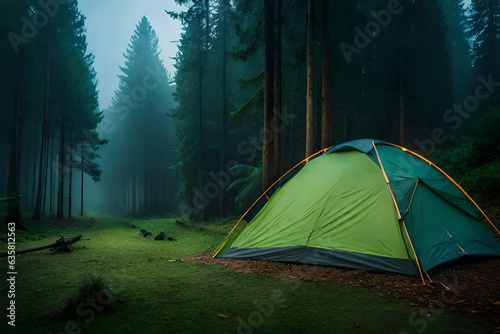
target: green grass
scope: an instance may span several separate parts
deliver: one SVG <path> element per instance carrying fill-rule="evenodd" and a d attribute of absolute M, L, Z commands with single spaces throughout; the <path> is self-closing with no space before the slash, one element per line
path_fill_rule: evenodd
<path fill-rule="evenodd" d="M 213 250 L 223 238 L 232 225 L 232 221 L 206 223 L 199 226 L 181 227 L 175 224 L 175 219 L 136 220 L 104 217 L 97 217 L 86 227 L 60 227 L 28 223 L 29 232 L 19 232 L 17 236 L 25 240 L 17 243 L 18 249 L 30 248 L 54 242 L 62 232 L 67 237 L 82 233 L 82 240 L 75 244 L 73 253 L 53 253 L 49 250 L 18 255 L 16 259 L 16 328 L 9 327 L 4 314 L 0 326 L 0 333 L 424 333 L 492 333 L 494 323 L 485 319 L 454 313 L 447 310 L 426 310 L 412 307 L 393 297 L 380 297 L 375 289 L 287 280 L 261 275 L 239 273 L 221 266 L 181 261 L 176 259 Z M 76 293 L 86 275 L 97 274 L 105 276 L 112 294 L 103 293 L 96 303 L 87 306 L 84 302 L 73 316 L 62 318 L 54 316 L 60 313 L 69 297 Z M 138 235 L 141 228 L 151 231 L 153 236 L 163 230 L 167 236 L 174 236 L 178 241 L 158 241 Z M 0 281 L 1 309 L 6 310 L 7 281 Z M 98 312 L 101 305 L 117 301 L 121 306 L 111 313 Z M 6 258 L 0 258 L 3 275 L 6 271 Z M 130 224 L 136 225 L 137 229 L 131 229 Z M 4 242 L 1 250 L 7 249 Z"/>

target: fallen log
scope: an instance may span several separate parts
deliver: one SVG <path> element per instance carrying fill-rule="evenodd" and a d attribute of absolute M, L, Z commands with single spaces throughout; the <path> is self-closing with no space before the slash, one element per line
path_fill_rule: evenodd
<path fill-rule="evenodd" d="M 32 252 L 50 248 L 55 249 L 61 248 L 62 250 L 67 251 L 72 251 L 72 244 L 80 240 L 81 236 L 81 235 L 69 238 L 65 238 L 62 234 L 61 238 L 56 241 L 56 242 L 49 245 L 41 246 L 28 249 L 21 250 L 17 250 L 16 249 L 15 254 L 10 254 L 7 252 L 0 252 L 0 257 L 5 257 L 9 255 L 15 255 Z"/>

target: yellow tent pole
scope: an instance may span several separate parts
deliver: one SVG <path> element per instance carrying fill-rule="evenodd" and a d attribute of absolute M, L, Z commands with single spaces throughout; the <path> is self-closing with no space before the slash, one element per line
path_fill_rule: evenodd
<path fill-rule="evenodd" d="M 281 179 L 293 171 L 301 165 L 306 163 L 311 159 L 322 153 L 324 154 L 324 153 L 328 151 L 331 147 L 329 147 L 321 150 L 309 156 L 301 161 L 291 168 L 279 178 L 268 187 L 265 191 L 254 203 L 247 212 L 259 201 L 261 197 L 265 195 L 268 199 L 267 192 L 276 184 L 281 181 Z"/>
<path fill-rule="evenodd" d="M 420 277 L 422 281 L 423 285 L 426 285 L 421 266 L 420 262 L 418 259 L 417 255 L 410 237 L 403 219 L 402 218 L 397 202 L 390 186 L 390 182 L 385 171 L 385 169 L 383 165 L 379 154 L 375 144 L 373 140 L 372 143 L 375 152 L 377 156 L 378 161 L 387 184 L 394 203 L 398 216 L 398 220 L 402 223 L 405 230 L 406 235 L 410 244 L 412 251 L 415 257 L 415 262 L 416 262 Z"/>
<path fill-rule="evenodd" d="M 375 152 L 384 177 L 386 182 L 393 201 L 395 207 L 397 212 L 398 218 L 398 220 L 401 220 L 402 218 L 397 202 L 390 186 L 390 182 L 385 171 L 385 169 L 383 165 L 374 141 L 372 141 L 372 144 Z"/>
<path fill-rule="evenodd" d="M 444 229 L 446 233 L 450 238 L 453 241 L 463 254 L 467 255 L 467 253 L 464 248 L 459 245 L 455 240 L 449 231 L 445 228 Z"/>
<path fill-rule="evenodd" d="M 217 248 L 212 257 L 212 258 L 216 258 L 215 257 L 223 247 L 231 235 L 232 234 L 243 219 L 244 215 L 237 221 L 237 222 L 233 227 L 231 230 L 221 243 Z"/>
<path fill-rule="evenodd" d="M 423 285 L 426 285 L 425 280 L 423 276 L 421 265 L 417 255 L 410 237 L 405 224 L 404 220 L 401 220 L 403 226 L 407 237 L 409 242 L 412 249 L 412 251 L 415 257 L 415 261 L 417 265 L 419 272 Z"/>
<path fill-rule="evenodd" d="M 402 216 L 404 216 L 409 212 L 411 204 L 412 204 L 414 197 L 417 188 L 419 183 L 419 179 L 417 177 L 415 184 L 410 200 L 408 204 L 408 206 L 406 210 L 405 211 Z"/>
<path fill-rule="evenodd" d="M 419 154 L 399 145 L 393 144 L 389 144 L 413 155 L 419 158 L 435 168 L 440 172 L 460 190 L 474 205 L 480 212 L 493 228 L 500 235 L 500 230 L 497 228 L 486 214 L 472 198 L 456 181 L 443 170 L 432 162 Z"/>
<path fill-rule="evenodd" d="M 417 265 L 425 274 L 430 282 L 431 284 L 432 282 L 432 281 L 430 277 L 426 271 L 418 264 L 421 262 L 419 262 L 411 240 L 409 236 L 409 234 L 406 228 L 404 221 L 402 221 L 405 231 L 414 255 L 417 260 Z M 409 211 L 414 198 L 415 193 L 419 183 L 419 179 L 417 177 L 415 184 L 415 186 L 413 190 L 412 195 L 409 202 L 408 207 L 405 211 L 403 215 L 404 216 Z M 421 278 L 423 278 L 422 275 L 421 273 Z M 424 284 L 425 286 L 425 281 Z"/>

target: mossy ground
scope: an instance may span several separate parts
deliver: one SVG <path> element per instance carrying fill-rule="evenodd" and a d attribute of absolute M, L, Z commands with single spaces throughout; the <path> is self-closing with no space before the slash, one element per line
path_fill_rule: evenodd
<path fill-rule="evenodd" d="M 0 333 L 420 333 L 491 333 L 495 324 L 487 319 L 469 316 L 444 309 L 434 310 L 412 307 L 392 296 L 380 296 L 377 289 L 308 282 L 292 279 L 280 279 L 271 276 L 239 273 L 225 267 L 181 260 L 182 258 L 214 250 L 232 226 L 233 221 L 215 221 L 198 225 L 178 226 L 173 219 L 138 220 L 107 217 L 86 218 L 82 220 L 40 223 L 28 222 L 29 232 L 17 232 L 17 249 L 24 249 L 52 243 L 62 234 L 68 237 L 81 234 L 82 240 L 74 244 L 72 253 L 55 253 L 47 250 L 17 255 L 16 260 L 16 328 L 7 325 L 5 314 L 0 325 Z M 77 292 L 79 283 L 86 273 L 99 273 L 110 279 L 111 291 L 104 291 L 96 301 L 80 305 L 71 317 L 58 317 L 67 299 Z M 6 314 L 8 285 L 3 278 L 0 284 L 1 307 Z M 111 299 L 120 303 L 114 312 L 100 312 L 102 304 L 111 303 Z M 167 235 L 175 237 L 178 241 L 156 241 L 152 238 L 161 231 Z M 143 228 L 154 233 L 152 237 L 142 237 L 138 231 Z M 6 258 L 1 258 L 2 275 L 6 275 Z M 6 244 L 2 241 L 0 250 L 6 250 Z"/>

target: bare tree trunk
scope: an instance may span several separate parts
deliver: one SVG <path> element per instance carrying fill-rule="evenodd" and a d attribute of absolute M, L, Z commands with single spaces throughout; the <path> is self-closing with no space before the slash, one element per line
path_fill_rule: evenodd
<path fill-rule="evenodd" d="M 45 216 L 46 212 L 47 193 L 51 191 L 47 187 L 49 177 L 48 175 L 50 167 L 49 164 L 49 159 L 50 139 L 51 131 L 50 122 L 48 122 L 47 133 L 47 142 L 45 152 L 45 165 L 43 175 L 43 186 L 44 192 L 42 201 L 41 214 L 43 216 Z"/>
<path fill-rule="evenodd" d="M 72 185 L 73 157 L 73 133 L 71 130 L 70 137 L 69 151 L 70 149 L 69 156 L 69 168 L 68 197 L 68 208 L 67 219 L 71 221 L 72 211 Z"/>
<path fill-rule="evenodd" d="M 22 223 L 21 218 L 22 218 L 20 205 L 19 184 L 20 175 L 19 146 L 20 138 L 19 134 L 20 122 L 20 104 L 19 69 L 20 71 L 19 64 L 17 64 L 18 74 L 17 72 L 16 85 L 15 110 L 15 123 L 10 148 L 9 176 L 8 181 L 8 198 L 7 219 L 7 223 L 15 223 L 16 228 L 26 230 L 26 228 Z"/>
<path fill-rule="evenodd" d="M 323 0 L 322 21 L 322 45 L 323 49 L 322 60 L 322 124 L 321 143 L 321 147 L 325 148 L 333 145 L 333 113 L 332 92 L 332 88 L 330 66 L 329 41 L 329 0 Z"/>
<path fill-rule="evenodd" d="M 132 208 L 130 211 L 129 207 L 127 211 L 132 213 L 133 216 L 135 216 L 137 212 L 136 210 L 137 206 L 136 199 L 137 194 L 136 187 L 137 182 L 136 177 L 137 177 L 135 160 L 134 159 L 133 165 L 132 178 L 131 183 L 132 181 L 132 195 L 131 204 Z"/>
<path fill-rule="evenodd" d="M 144 201 L 142 207 L 141 214 L 145 215 L 143 214 L 149 213 L 150 209 L 150 205 L 149 180 L 150 174 L 148 171 L 149 165 L 147 159 L 148 155 L 147 148 L 147 144 L 145 144 L 143 148 L 144 155 L 143 158 L 143 193 L 142 191 Z"/>
<path fill-rule="evenodd" d="M 345 105 L 342 105 L 343 117 L 343 130 L 344 140 L 342 141 L 346 142 L 348 137 L 347 134 L 347 120 L 348 114 L 347 109 L 347 105 L 343 104 Z"/>
<path fill-rule="evenodd" d="M 81 235 L 69 238 L 64 238 L 63 240 L 62 234 L 60 239 L 59 239 L 54 243 L 49 245 L 41 246 L 36 247 L 28 249 L 18 250 L 15 251 L 15 255 L 23 254 L 50 248 L 55 249 L 61 247 L 65 247 L 64 249 L 69 251 L 73 248 L 68 248 L 68 246 L 79 241 L 81 239 Z M 6 252 L 0 252 L 0 257 L 6 257 L 10 255 L 10 252 L 4 251 Z"/>
<path fill-rule="evenodd" d="M 81 173 L 82 171 L 81 178 L 81 183 L 80 196 L 81 194 L 80 201 L 81 206 L 80 211 L 80 216 L 83 216 L 84 212 L 84 145 L 82 142 L 81 147 Z"/>
<path fill-rule="evenodd" d="M 266 190 L 271 184 L 271 171 L 273 160 L 273 146 L 270 126 L 273 113 L 274 101 L 274 94 L 273 90 L 274 86 L 274 45 L 275 41 L 274 28 L 274 20 L 275 16 L 274 1 L 264 0 L 265 23 L 264 50 L 264 101 L 263 144 L 262 169 L 262 177 L 263 189 Z"/>
<path fill-rule="evenodd" d="M 276 50 L 275 48 L 276 56 L 275 69 L 274 73 L 275 87 L 274 110 L 273 115 L 273 167 L 271 177 L 271 183 L 277 180 L 281 174 L 281 121 L 282 105 L 281 82 L 281 64 L 282 60 L 281 39 L 281 19 L 282 0 L 277 0 L 277 17 Z"/>
<path fill-rule="evenodd" d="M 50 36 L 47 43 L 46 64 L 45 82 L 44 103 L 44 108 L 42 126 L 42 135 L 40 147 L 40 157 L 39 164 L 38 183 L 37 194 L 35 208 L 33 214 L 32 219 L 36 220 L 40 220 L 41 216 L 41 210 L 43 187 L 42 179 L 43 177 L 44 150 L 46 143 L 48 120 L 49 98 L 50 74 L 50 63 L 51 51 Z"/>
<path fill-rule="evenodd" d="M 209 47 L 210 31 L 210 13 L 209 0 L 205 0 L 205 24 L 205 51 L 208 52 L 210 45 Z"/>
<path fill-rule="evenodd" d="M 61 114 L 60 119 L 60 131 L 59 154 L 59 160 L 58 173 L 59 177 L 58 181 L 57 212 L 56 219 L 63 219 L 64 197 L 64 170 L 65 166 L 64 155 L 64 131 L 63 118 Z"/>
<path fill-rule="evenodd" d="M 223 48 L 222 57 L 222 102 L 221 129 L 220 138 L 221 142 L 220 151 L 220 172 L 224 171 L 226 167 L 226 156 L 227 136 L 226 132 L 227 124 L 227 95 L 226 88 L 227 90 L 226 79 L 226 23 L 227 15 L 226 17 L 227 4 L 227 0 L 223 0 L 222 33 L 222 50 Z M 225 185 L 222 184 L 223 180 L 219 180 L 219 216 L 223 217 L 225 214 L 225 200 L 226 190 Z"/>
<path fill-rule="evenodd" d="M 198 47 L 198 55 L 199 59 L 198 70 L 198 130 L 199 133 L 198 138 L 198 164 L 199 168 L 198 183 L 199 190 L 203 188 L 203 140 L 204 139 L 203 132 L 203 122 L 202 105 L 203 107 L 202 99 L 203 95 L 202 89 L 203 67 L 202 58 L 203 60 L 202 49 L 202 21 L 200 18 L 200 27 Z M 198 217 L 194 217 L 199 220 L 204 220 L 204 214 L 205 208 L 204 206 L 199 209 Z M 209 31 L 205 30 L 207 39 L 208 37 L 208 32 Z M 208 47 L 208 38 L 205 45 Z M 208 0 L 204 3 L 207 5 Z M 208 26 L 208 20 L 207 23 Z"/>
<path fill-rule="evenodd" d="M 38 148 L 35 144 L 34 153 L 33 151 L 34 156 L 33 160 L 32 177 L 31 187 L 32 199 L 32 206 L 33 210 L 35 210 L 37 194 L 37 192 L 36 188 L 37 184 L 36 179 L 37 181 L 37 176 L 38 166 L 36 157 L 38 156 Z M 33 135 L 34 141 L 35 143 L 36 141 L 37 135 Z M 35 129 L 37 128 L 36 125 L 36 121 L 34 121 L 35 125 Z"/>
<path fill-rule="evenodd" d="M 27 119 L 22 123 L 26 124 L 26 129 L 25 133 L 26 139 L 24 142 L 25 147 L 24 152 L 28 152 L 28 155 L 24 158 L 26 170 L 23 195 L 26 194 L 27 196 L 24 200 L 24 204 L 28 207 L 30 211 L 34 211 L 37 193 L 36 188 L 37 184 L 36 180 L 38 169 L 38 151 L 39 145 L 37 144 L 33 145 L 33 143 L 37 143 L 39 138 L 38 131 L 38 126 L 39 122 L 37 117 L 31 117 L 31 119 Z"/>
<path fill-rule="evenodd" d="M 314 49 L 313 40 L 313 19 L 314 17 L 312 0 L 308 0 L 307 32 L 307 81 L 306 112 L 306 149 L 305 156 L 308 157 L 314 153 L 314 112 L 313 79 L 313 47 Z"/>
<path fill-rule="evenodd" d="M 49 214 L 52 219 L 54 216 L 54 205 L 55 181 L 54 173 L 53 170 L 50 174 L 49 199 Z M 49 148 L 50 146 L 50 161 L 54 161 L 54 143 L 55 139 L 53 133 L 51 137 L 49 137 L 50 143 Z M 55 122 L 52 123 L 55 124 Z"/>
<path fill-rule="evenodd" d="M 403 93 L 403 57 L 401 52 L 400 55 L 400 83 L 399 87 L 400 93 L 400 106 L 399 129 L 399 144 L 403 146 L 404 146 L 404 114 Z"/>

